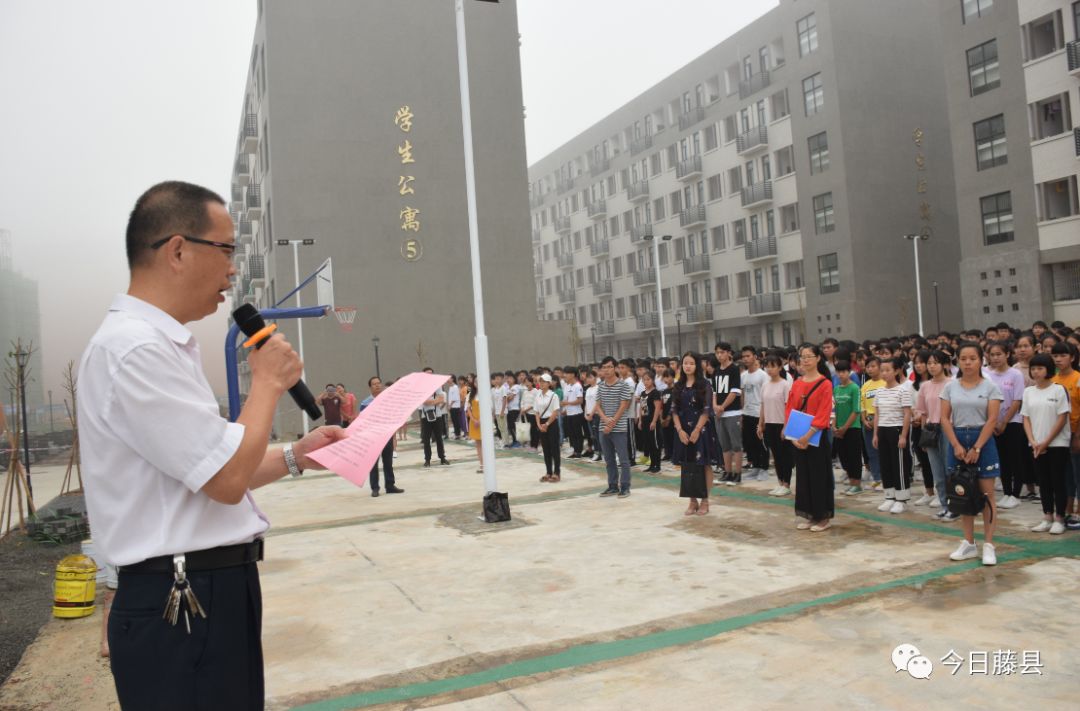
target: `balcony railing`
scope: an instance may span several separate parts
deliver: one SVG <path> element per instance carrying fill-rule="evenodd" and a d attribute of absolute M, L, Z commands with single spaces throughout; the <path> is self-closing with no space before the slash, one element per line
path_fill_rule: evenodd
<path fill-rule="evenodd" d="M 680 227 L 690 227 L 706 223 L 706 209 L 704 205 L 698 205 L 680 211 Z"/>
<path fill-rule="evenodd" d="M 237 157 L 235 168 L 237 182 L 241 185 L 247 185 L 250 181 L 251 172 L 249 155 L 245 152 Z"/>
<path fill-rule="evenodd" d="M 739 95 L 740 99 L 745 99 L 770 85 L 770 78 L 768 70 L 763 70 L 758 73 L 753 75 L 747 79 L 743 79 L 739 84 Z"/>
<path fill-rule="evenodd" d="M 655 267 L 649 267 L 634 273 L 633 282 L 635 287 L 639 287 L 654 286 L 656 283 L 657 276 Z"/>
<path fill-rule="evenodd" d="M 629 185 L 627 189 L 627 196 L 630 202 L 636 202 L 648 199 L 650 195 L 649 184 L 648 180 L 640 180 Z"/>
<path fill-rule="evenodd" d="M 249 275 L 253 281 L 257 280 L 264 283 L 259 286 L 264 286 L 266 276 L 265 267 L 265 259 L 263 255 L 252 254 L 247 257 L 248 265 L 248 271 Z"/>
<path fill-rule="evenodd" d="M 248 113 L 245 117 L 243 128 L 241 132 L 241 153 L 253 153 L 257 150 L 259 138 L 258 133 L 258 121 L 256 113 Z"/>
<path fill-rule="evenodd" d="M 653 235 L 653 225 L 650 223 L 646 223 L 630 227 L 630 232 L 631 242 L 633 243 L 641 241 L 647 236 Z"/>
<path fill-rule="evenodd" d="M 257 184 L 251 184 L 247 186 L 245 205 L 249 219 L 259 219 L 261 216 L 261 186 Z"/>
<path fill-rule="evenodd" d="M 531 231 L 531 240 L 534 245 L 537 245 L 541 243 L 541 230 L 534 228 Z"/>
<path fill-rule="evenodd" d="M 1080 127 L 1076 127 L 1074 130 L 1075 153 L 1078 158 L 1080 158 Z"/>
<path fill-rule="evenodd" d="M 573 190 L 575 185 L 575 179 L 572 177 L 568 178 L 559 178 L 556 182 L 556 191 L 560 194 Z"/>
<path fill-rule="evenodd" d="M 234 183 L 231 188 L 231 200 L 234 207 L 238 209 L 242 208 L 244 200 L 244 186 L 237 183 Z"/>
<path fill-rule="evenodd" d="M 605 279 L 594 282 L 592 290 L 594 296 L 601 296 L 610 295 L 612 292 L 612 281 L 609 279 Z"/>
<path fill-rule="evenodd" d="M 569 216 L 564 217 L 557 217 L 554 221 L 554 227 L 557 233 L 569 233 L 571 230 L 571 220 Z"/>
<path fill-rule="evenodd" d="M 542 276 L 543 272 L 543 267 L 542 263 L 538 262 L 534 262 L 534 276 L 538 278 Z"/>
<path fill-rule="evenodd" d="M 749 311 L 750 315 L 768 315 L 781 313 L 781 294 L 778 292 L 767 293 L 752 295 L 749 300 Z"/>
<path fill-rule="evenodd" d="M 685 130 L 704 119 L 705 115 L 705 111 L 704 107 L 698 106 L 680 115 L 678 121 L 679 131 Z"/>
<path fill-rule="evenodd" d="M 600 257 L 607 256 L 610 252 L 610 243 L 608 239 L 596 239 L 590 247 L 590 253 L 592 257 Z"/>
<path fill-rule="evenodd" d="M 537 297 L 536 304 L 538 311 L 545 311 L 545 297 L 541 295 Z"/>
<path fill-rule="evenodd" d="M 741 191 L 741 203 L 743 207 L 748 207 L 772 201 L 773 195 L 771 180 L 766 180 L 743 187 Z"/>
<path fill-rule="evenodd" d="M 684 275 L 688 275 L 703 272 L 708 272 L 710 269 L 710 259 L 708 254 L 699 254 L 682 260 Z"/>
<path fill-rule="evenodd" d="M 768 136 L 767 126 L 763 125 L 749 129 L 740 134 L 736 137 L 736 149 L 738 154 L 746 153 L 758 148 L 767 148 Z"/>
<path fill-rule="evenodd" d="M 1073 75 L 1080 75 L 1080 40 L 1075 40 L 1066 44 L 1067 65 L 1069 73 Z"/>
<path fill-rule="evenodd" d="M 251 221 L 243 219 L 236 223 L 237 227 L 237 234 L 236 239 L 237 243 L 242 245 L 251 243 L 253 239 L 253 231 Z"/>
<path fill-rule="evenodd" d="M 603 219 L 607 216 L 606 199 L 602 199 L 594 201 L 587 206 L 587 213 L 589 218 L 594 219 Z"/>
<path fill-rule="evenodd" d="M 774 235 L 748 241 L 744 244 L 744 254 L 746 261 L 750 262 L 758 260 L 771 259 L 777 257 L 777 240 Z"/>
<path fill-rule="evenodd" d="M 702 161 L 700 155 L 695 155 L 678 163 L 676 169 L 676 177 L 680 180 L 689 180 L 700 176 L 702 172 Z"/>
<path fill-rule="evenodd" d="M 653 143 L 651 134 L 646 136 L 642 136 L 631 141 L 630 146 L 630 151 L 631 157 L 651 148 Z"/>
<path fill-rule="evenodd" d="M 615 324 L 613 320 L 601 320 L 594 323 L 591 330 L 596 334 L 594 335 L 603 336 L 613 335 L 615 331 Z"/>
<path fill-rule="evenodd" d="M 687 307 L 686 312 L 686 320 L 687 324 L 692 324 L 709 323 L 714 320 L 712 304 L 700 304 Z"/>
<path fill-rule="evenodd" d="M 595 160 L 590 164 L 590 173 L 591 177 L 596 177 L 610 169 L 610 159 L 607 157 Z"/>
<path fill-rule="evenodd" d="M 572 269 L 574 264 L 573 254 L 570 252 L 560 254 L 556 257 L 557 265 L 560 269 Z"/>
<path fill-rule="evenodd" d="M 639 314 L 636 317 L 636 328 L 638 331 L 657 330 L 659 329 L 659 314 L 655 312 Z"/>
<path fill-rule="evenodd" d="M 571 289 L 559 292 L 559 303 L 562 305 L 574 304 L 576 301 L 576 295 L 575 291 Z"/>

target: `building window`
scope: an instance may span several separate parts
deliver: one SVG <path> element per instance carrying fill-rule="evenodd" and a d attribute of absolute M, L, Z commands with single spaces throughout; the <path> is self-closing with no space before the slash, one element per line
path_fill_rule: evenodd
<path fill-rule="evenodd" d="M 653 202 L 653 216 L 657 221 L 665 219 L 666 214 L 665 207 L 665 202 L 664 198 L 656 198 Z"/>
<path fill-rule="evenodd" d="M 797 30 L 799 41 L 799 45 L 800 57 L 805 56 L 813 52 L 817 49 L 818 43 L 816 23 L 816 17 L 812 12 L 811 14 L 797 21 Z"/>
<path fill-rule="evenodd" d="M 984 244 L 990 245 L 1008 242 L 1014 240 L 1013 215 L 1011 204 L 1011 193 L 1005 192 L 980 198 L 983 228 Z"/>
<path fill-rule="evenodd" d="M 806 116 L 810 116 L 819 112 L 823 107 L 823 86 L 820 72 L 803 80 L 804 106 Z M 996 75 L 996 48 L 995 50 L 995 77 Z"/>
<path fill-rule="evenodd" d="M 999 115 L 974 123 L 974 131 L 977 162 L 977 169 L 982 170 L 1007 163 L 1007 147 L 1003 114 Z"/>
<path fill-rule="evenodd" d="M 815 234 L 829 233 L 835 230 L 835 226 L 832 195 L 831 192 L 813 197 L 813 205 L 815 221 Z"/>
<path fill-rule="evenodd" d="M 1051 266 L 1054 301 L 1063 301 L 1080 300 L 1080 260 L 1070 262 L 1056 263 Z"/>
<path fill-rule="evenodd" d="M 712 150 L 718 147 L 719 143 L 718 138 L 718 133 L 716 124 L 711 124 L 703 130 L 705 141 L 705 150 L 708 151 Z"/>
<path fill-rule="evenodd" d="M 745 271 L 737 274 L 736 293 L 736 298 L 748 298 L 750 291 L 750 271 Z"/>
<path fill-rule="evenodd" d="M 829 166 L 829 152 L 826 132 L 822 132 L 808 138 L 811 174 L 821 173 L 827 170 Z"/>
<path fill-rule="evenodd" d="M 733 227 L 733 246 L 741 246 L 745 244 L 746 238 L 746 227 L 744 218 L 732 223 Z"/>
<path fill-rule="evenodd" d="M 1000 85 L 999 65 L 996 38 L 966 51 L 970 86 L 970 92 L 972 96 L 994 89 Z"/>
<path fill-rule="evenodd" d="M 982 17 L 993 5 L 993 0 L 961 0 L 963 15 L 963 20 L 966 24 L 970 20 Z"/>
<path fill-rule="evenodd" d="M 726 249 L 726 242 L 725 225 L 720 225 L 712 228 L 711 227 L 713 247 L 714 251 L 721 251 Z"/>
<path fill-rule="evenodd" d="M 784 263 L 785 281 L 785 288 L 788 290 L 798 289 L 803 287 L 803 261 L 795 261 Z"/>
<path fill-rule="evenodd" d="M 838 257 L 836 252 L 818 257 L 819 277 L 820 291 L 822 294 L 839 292 L 839 281 Z"/>
<path fill-rule="evenodd" d="M 725 275 L 726 276 L 717 277 L 715 282 L 716 284 L 716 301 L 726 301 L 730 300 L 730 294 L 729 277 Z"/>
<path fill-rule="evenodd" d="M 718 174 L 708 178 L 708 200 L 710 201 L 718 199 L 722 197 L 722 175 Z"/>

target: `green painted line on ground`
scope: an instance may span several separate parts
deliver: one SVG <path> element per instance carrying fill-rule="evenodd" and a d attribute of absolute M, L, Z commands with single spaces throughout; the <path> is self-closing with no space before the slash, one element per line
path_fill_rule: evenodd
<path fill-rule="evenodd" d="M 668 648 L 695 643 L 729 632 L 811 609 L 912 585 L 918 585 L 981 566 L 981 561 L 973 560 L 887 582 L 824 596 L 776 608 L 661 632 L 647 634 L 628 639 L 580 645 L 555 653 L 518 661 L 459 676 L 352 694 L 295 707 L 295 711 L 339 711 L 455 692 L 523 677 L 620 659 Z M 1034 557 L 1026 551 L 1016 551 L 1001 555 L 998 561 L 1003 563 Z"/>

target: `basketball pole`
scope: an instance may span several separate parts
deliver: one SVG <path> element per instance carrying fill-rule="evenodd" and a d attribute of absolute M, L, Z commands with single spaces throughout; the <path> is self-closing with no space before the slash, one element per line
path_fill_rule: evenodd
<path fill-rule="evenodd" d="M 299 274 L 299 254 L 298 249 L 301 244 L 306 246 L 315 244 L 315 239 L 308 238 L 300 240 L 277 240 L 278 246 L 288 244 L 292 246 L 294 261 L 294 279 L 296 286 L 294 290 L 297 309 L 302 308 L 300 291 L 301 285 Z M 302 319 L 297 319 L 298 335 L 298 354 L 302 363 L 301 380 L 306 380 L 306 367 L 304 363 L 304 348 Z M 302 434 L 306 435 L 309 431 L 309 419 L 305 410 L 301 409 L 302 419 Z"/>

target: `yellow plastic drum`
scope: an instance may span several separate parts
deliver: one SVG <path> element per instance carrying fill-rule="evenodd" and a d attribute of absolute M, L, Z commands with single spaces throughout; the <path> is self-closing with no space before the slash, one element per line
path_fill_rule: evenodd
<path fill-rule="evenodd" d="M 59 618 L 80 618 L 93 614 L 96 589 L 96 580 L 97 566 L 90 557 L 80 554 L 64 557 L 57 565 L 54 589 L 54 598 L 53 615 Z"/>

